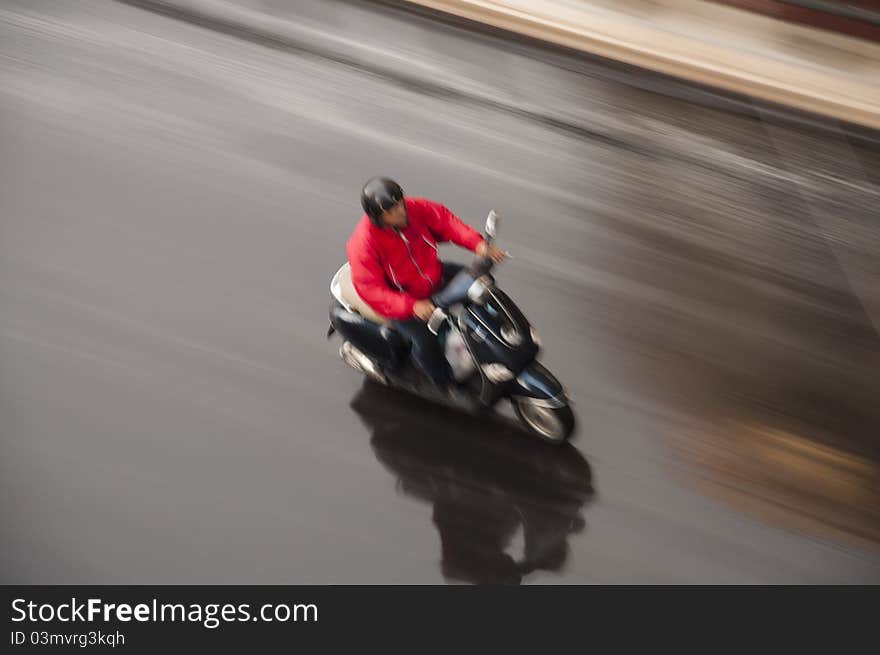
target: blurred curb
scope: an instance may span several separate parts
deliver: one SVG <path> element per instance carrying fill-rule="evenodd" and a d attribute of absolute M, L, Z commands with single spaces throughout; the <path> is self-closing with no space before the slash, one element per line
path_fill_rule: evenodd
<path fill-rule="evenodd" d="M 674 76 L 876 129 L 880 128 L 880 44 L 784 22 L 700 0 L 630 0 L 624 3 L 594 2 L 587 0 L 404 0 L 411 3 L 531 37 Z"/>
<path fill-rule="evenodd" d="M 709 0 L 717 3 L 739 8 L 789 22 L 807 25 L 821 29 L 857 37 L 880 43 L 880 4 L 875 0 L 848 0 L 844 2 L 837 0 Z"/>

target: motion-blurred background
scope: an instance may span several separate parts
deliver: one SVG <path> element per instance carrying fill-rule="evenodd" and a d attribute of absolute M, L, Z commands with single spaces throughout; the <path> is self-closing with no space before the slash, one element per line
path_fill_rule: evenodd
<path fill-rule="evenodd" d="M 586 0 L 416 3 L 357 0 L 1 0 L 0 13 L 0 583 L 880 583 L 880 105 L 880 8 L 876 2 L 661 2 Z M 442 202 L 477 227 L 492 207 L 502 214 L 501 242 L 515 255 L 495 276 L 537 326 L 546 348 L 542 358 L 571 391 L 581 429 L 570 447 L 545 449 L 500 423 L 483 423 L 366 384 L 340 362 L 326 334 L 329 278 L 345 258 L 344 243 L 360 215 L 357 195 L 364 180 L 378 174 L 396 177 L 406 192 Z M 465 262 L 468 254 L 448 248 L 442 255 Z"/>

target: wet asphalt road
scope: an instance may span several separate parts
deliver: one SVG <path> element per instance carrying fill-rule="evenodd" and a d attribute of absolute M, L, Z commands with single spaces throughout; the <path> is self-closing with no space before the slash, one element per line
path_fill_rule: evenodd
<path fill-rule="evenodd" d="M 297 48 L 268 44 L 110 0 L 76 3 L 4 0 L 0 9 L 0 508 L 3 583 L 440 583 L 446 582 L 605 583 L 880 583 L 880 257 L 880 146 L 826 122 L 818 129 L 780 114 L 640 72 L 449 26 L 384 5 L 330 1 L 238 3 L 296 23 Z M 533 444 L 502 422 L 483 424 L 368 385 L 336 358 L 337 343 L 325 341 L 328 279 L 344 259 L 344 242 L 358 216 L 357 191 L 376 172 L 396 176 L 408 192 L 440 200 L 475 225 L 494 207 L 502 213 L 501 241 L 515 256 L 496 276 L 537 326 L 546 345 L 542 359 L 572 391 L 581 428 L 572 446 L 555 450 Z"/>

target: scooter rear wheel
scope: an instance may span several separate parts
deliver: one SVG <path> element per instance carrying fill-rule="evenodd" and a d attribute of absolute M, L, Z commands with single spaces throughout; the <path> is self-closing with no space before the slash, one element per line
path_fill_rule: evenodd
<path fill-rule="evenodd" d="M 513 407 L 519 419 L 531 433 L 544 441 L 555 444 L 562 444 L 570 438 L 574 430 L 575 424 L 574 414 L 570 406 L 550 407 L 540 400 L 526 397 L 513 398 Z"/>

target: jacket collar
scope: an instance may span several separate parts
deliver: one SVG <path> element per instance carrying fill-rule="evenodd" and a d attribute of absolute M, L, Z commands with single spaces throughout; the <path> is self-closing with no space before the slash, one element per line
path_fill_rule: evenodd
<path fill-rule="evenodd" d="M 363 218 L 367 221 L 369 228 L 370 235 L 381 238 L 389 236 L 398 236 L 398 230 L 394 228 L 382 226 L 379 226 L 372 222 L 368 216 L 365 213 Z M 410 214 L 409 220 L 407 225 L 399 230 L 400 235 L 401 234 L 408 232 L 413 226 L 412 216 Z"/>

